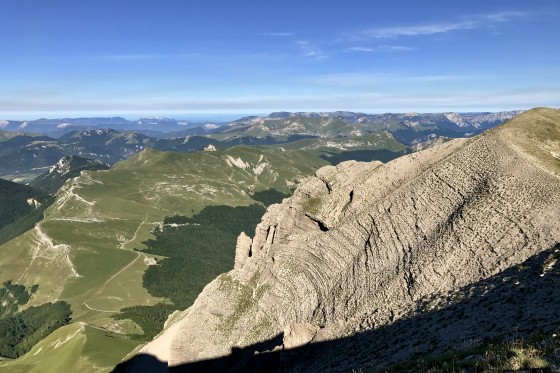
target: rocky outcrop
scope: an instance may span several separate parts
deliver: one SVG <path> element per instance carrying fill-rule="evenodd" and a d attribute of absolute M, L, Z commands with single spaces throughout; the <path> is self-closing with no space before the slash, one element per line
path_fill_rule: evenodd
<path fill-rule="evenodd" d="M 536 122 L 545 122 L 552 127 L 551 137 L 560 132 L 560 111 L 548 109 L 536 109 L 528 112 L 510 122 L 475 138 L 453 140 L 415 154 L 402 157 L 386 164 L 350 162 L 321 168 L 280 205 L 272 205 L 256 228 L 253 240 L 243 234 L 238 240 L 234 270 L 217 278 L 207 286 L 186 314 L 172 344 L 170 365 L 224 356 L 231 352 L 232 347 L 243 347 L 284 335 L 283 348 L 344 337 L 360 331 L 377 329 L 405 318 L 416 306 L 418 301 L 435 294 L 443 294 L 491 277 L 551 247 L 560 242 L 560 183 L 553 152 L 543 153 L 539 150 Z"/>

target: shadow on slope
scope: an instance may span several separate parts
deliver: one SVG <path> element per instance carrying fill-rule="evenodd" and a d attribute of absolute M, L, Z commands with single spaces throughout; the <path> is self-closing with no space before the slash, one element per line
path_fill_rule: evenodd
<path fill-rule="evenodd" d="M 406 150 L 404 151 L 393 151 L 385 149 L 381 149 L 377 150 L 364 150 L 346 151 L 338 153 L 334 152 L 329 152 L 319 157 L 329 162 L 333 165 L 336 165 L 342 162 L 350 160 L 354 160 L 364 162 L 380 161 L 386 163 L 392 160 L 407 154 Z"/>
<path fill-rule="evenodd" d="M 34 227 L 36 223 L 43 219 L 43 213 L 54 201 L 54 199 L 38 189 L 16 183 L 6 180 L 0 178 L 0 245 L 16 237 Z"/>
<path fill-rule="evenodd" d="M 113 372 L 198 372 L 221 371 L 238 372 L 253 371 L 257 372 L 308 371 L 345 371 L 353 369 L 372 371 L 415 357 L 433 355 L 451 351 L 462 351 L 491 342 L 531 336 L 537 333 L 556 333 L 560 327 L 560 243 L 547 250 L 486 280 L 462 288 L 452 293 L 435 295 L 418 301 L 415 310 L 392 324 L 360 332 L 348 337 L 330 341 L 314 343 L 290 350 L 271 351 L 276 346 L 282 346 L 282 334 L 268 341 L 240 349 L 234 348 L 228 357 L 195 362 L 167 368 L 165 364 L 148 355 L 140 355 L 117 366 Z"/>

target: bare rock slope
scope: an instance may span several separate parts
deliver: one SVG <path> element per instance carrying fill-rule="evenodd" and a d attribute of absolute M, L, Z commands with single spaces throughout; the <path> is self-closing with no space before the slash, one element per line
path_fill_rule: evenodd
<path fill-rule="evenodd" d="M 496 275 L 556 245 L 560 237 L 560 110 L 534 109 L 486 133 L 471 139 L 457 139 L 417 153 L 402 157 L 386 164 L 350 162 L 321 168 L 281 204 L 269 207 L 252 239 L 244 234 L 239 237 L 234 270 L 217 278 L 205 288 L 191 308 L 187 310 L 171 345 L 169 365 L 175 365 L 228 355 L 233 347 L 244 347 L 280 336 L 277 349 L 297 347 L 309 343 L 346 337 L 360 331 L 377 329 L 406 318 L 417 306 L 419 300 L 438 294 L 448 293 Z"/>

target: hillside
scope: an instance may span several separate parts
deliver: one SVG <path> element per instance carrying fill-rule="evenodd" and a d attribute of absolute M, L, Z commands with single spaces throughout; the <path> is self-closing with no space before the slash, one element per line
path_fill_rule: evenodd
<path fill-rule="evenodd" d="M 92 171 L 105 170 L 109 168 L 108 165 L 98 161 L 76 156 L 66 156 L 61 159 L 45 173 L 32 180 L 28 185 L 49 194 L 54 194 L 62 187 L 67 180 L 79 176 L 82 171 Z"/>
<path fill-rule="evenodd" d="M 127 158 L 149 147 L 165 151 L 190 152 L 199 151 L 209 144 L 217 144 L 217 141 L 201 137 L 165 139 L 160 139 L 133 132 L 122 132 L 110 129 L 93 129 L 95 130 L 75 131 L 69 132 L 57 139 L 45 136 L 37 136 L 33 137 L 26 135 L 16 136 L 0 143 L 0 174 L 6 178 L 12 178 L 25 181 L 30 181 L 46 172 L 65 156 L 74 156 L 92 159 L 110 165 Z"/>
<path fill-rule="evenodd" d="M 97 172 L 83 171 L 81 175 L 66 182 L 45 214 L 45 218 L 34 229 L 0 246 L 0 282 L 10 281 L 28 288 L 39 285 L 25 308 L 61 300 L 69 303 L 72 313 L 71 322 L 34 346 L 28 353 L 13 361 L 0 361 L 0 371 L 108 371 L 151 334 L 160 331 L 168 314 L 195 297 L 205 284 L 218 274 L 232 268 L 238 231 L 231 218 L 225 222 L 208 211 L 212 208 L 226 211 L 233 208 L 254 210 L 252 214 L 243 214 L 255 225 L 266 209 L 259 201 L 261 191 L 274 189 L 285 194 L 297 186 L 300 179 L 311 174 L 327 162 L 302 152 L 235 147 L 223 151 L 180 154 L 147 149 L 105 171 Z M 180 245 L 180 253 L 162 254 L 158 245 L 167 238 L 168 229 L 184 236 L 205 233 L 184 229 L 202 227 L 212 234 L 197 242 L 213 245 L 213 251 L 205 251 L 191 245 Z M 188 294 L 179 299 L 161 295 L 163 276 L 176 276 L 185 263 L 192 268 Z M 195 219 L 193 224 L 173 223 L 174 219 Z M 39 361 L 53 364 L 45 366 L 36 365 Z M 174 263 L 181 263 L 180 268 L 174 267 Z M 219 239 L 223 246 L 214 244 Z"/>
<path fill-rule="evenodd" d="M 5 141 L 18 136 L 38 136 L 38 135 L 22 131 L 10 131 L 0 130 L 0 142 Z"/>
<path fill-rule="evenodd" d="M 507 123 L 474 138 L 453 140 L 384 164 L 351 162 L 321 168 L 280 205 L 271 205 L 256 229 L 239 235 L 234 269 L 211 282 L 176 324 L 144 350 L 185 369 L 201 367 L 244 369 L 253 362 L 260 364 L 282 364 L 284 370 L 345 371 L 351 369 L 370 369 L 408 358 L 414 353 L 443 353 L 445 347 L 467 339 L 479 343 L 486 338 L 506 338 L 517 324 L 521 336 L 538 329 L 551 333 L 558 329 L 556 302 L 547 314 L 539 311 L 559 289 L 554 254 L 560 239 L 560 185 L 557 148 L 560 125 L 560 110 L 534 109 Z M 415 325 L 413 320 L 425 322 L 433 312 L 436 321 L 454 312 L 454 301 L 465 312 L 487 312 L 471 308 L 481 302 L 497 309 L 487 319 L 483 313 L 470 315 L 478 322 L 459 317 L 448 320 L 452 333 L 430 333 L 431 342 L 427 344 L 422 333 L 408 333 L 393 341 L 403 348 L 389 349 L 382 335 L 384 328 L 396 339 L 401 325 Z M 521 284 L 527 289 L 537 289 L 545 278 L 550 294 L 512 316 L 504 305 L 514 292 L 511 287 Z M 494 306 L 483 299 L 493 287 L 498 295 Z M 516 267 L 522 270 L 528 265 L 533 266 L 516 280 Z M 490 329 L 480 320 L 491 320 L 495 325 Z M 275 354 L 254 355 L 275 349 Z M 333 348 L 319 349 L 332 341 Z M 157 346 L 170 346 L 164 352 Z M 308 349 L 299 348 L 311 342 Z"/>
<path fill-rule="evenodd" d="M 66 156 L 73 155 L 90 158 L 111 164 L 124 159 L 141 150 L 142 139 L 136 139 L 136 135 L 127 137 L 116 131 L 99 131 L 88 131 L 80 133 L 73 133 L 61 139 L 56 139 L 45 136 L 16 136 L 6 141 L 0 142 L 0 175 L 5 178 L 28 182 L 46 172 L 62 158 Z"/>

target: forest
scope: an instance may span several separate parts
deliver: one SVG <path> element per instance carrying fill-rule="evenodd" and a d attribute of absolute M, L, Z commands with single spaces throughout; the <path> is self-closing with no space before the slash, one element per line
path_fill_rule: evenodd
<path fill-rule="evenodd" d="M 145 252 L 166 257 L 147 269 L 143 277 L 143 285 L 153 296 L 168 298 L 173 304 L 162 303 L 152 306 L 137 306 L 124 309 L 114 319 L 131 319 L 143 328 L 144 335 L 130 335 L 132 339 L 147 340 L 152 338 L 162 329 L 167 316 L 175 310 L 188 308 L 207 284 L 219 275 L 232 269 L 233 267 L 237 237 L 242 231 L 251 236 L 265 211 L 265 206 L 281 202 L 287 195 L 270 189 L 253 194 L 252 198 L 262 204 L 235 207 L 225 206 L 209 206 L 193 217 L 179 216 L 165 217 L 161 230 L 158 226 L 154 232 L 156 239 L 145 241 Z"/>
<path fill-rule="evenodd" d="M 28 289 L 22 285 L 13 284 L 11 281 L 6 281 L 0 289 L 0 356 L 10 358 L 16 358 L 26 353 L 38 342 L 56 329 L 69 323 L 72 313 L 69 304 L 63 301 L 59 301 L 54 303 L 46 303 L 39 306 L 34 306 L 18 311 L 21 307 L 28 303 L 32 296 L 38 290 L 38 285 L 34 285 Z"/>
<path fill-rule="evenodd" d="M 0 245 L 18 236 L 28 230 L 33 228 L 35 224 L 43 218 L 43 214 L 45 210 L 55 199 L 38 190 L 27 186 L 0 179 Z M 41 205 L 33 206 L 28 203 L 28 199 L 34 199 Z"/>

